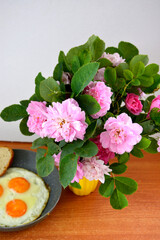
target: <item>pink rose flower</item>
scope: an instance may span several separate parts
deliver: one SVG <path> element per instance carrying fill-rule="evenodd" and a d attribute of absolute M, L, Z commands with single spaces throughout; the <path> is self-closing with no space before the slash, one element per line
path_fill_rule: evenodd
<path fill-rule="evenodd" d="M 135 115 L 139 115 L 142 111 L 143 106 L 140 100 L 139 101 L 139 96 L 133 93 L 131 93 L 127 94 L 127 96 L 125 102 L 126 107 L 131 113 Z"/>
<path fill-rule="evenodd" d="M 147 118 L 149 118 L 150 117 L 150 113 L 153 108 L 159 108 L 160 110 L 160 95 L 157 96 L 157 97 L 153 99 L 151 104 L 150 109 L 148 113 Z"/>
<path fill-rule="evenodd" d="M 103 148 L 109 148 L 109 150 L 118 154 L 122 154 L 125 152 L 131 152 L 133 148 L 141 139 L 142 138 L 140 134 L 142 133 L 143 129 L 140 125 L 136 123 L 132 123 L 132 119 L 125 113 L 123 113 L 116 117 L 118 118 L 111 117 L 107 120 L 104 126 L 106 130 L 106 131 L 101 133 L 100 136 L 100 141 L 102 144 Z"/>
<path fill-rule="evenodd" d="M 67 99 L 61 103 L 57 102 L 53 102 L 53 107 L 51 106 L 48 107 L 47 119 L 43 124 L 43 132 L 44 130 L 46 136 L 50 138 L 55 138 L 55 141 L 58 142 L 62 140 L 64 140 L 67 142 L 71 142 L 74 140 L 80 139 L 83 140 L 88 125 L 85 122 L 85 112 L 80 110 L 81 109 L 78 104 L 74 99 Z"/>
<path fill-rule="evenodd" d="M 106 82 L 104 78 L 104 74 L 105 68 L 100 68 L 97 72 L 94 78 L 94 81 L 100 80 L 98 81 Z"/>
<path fill-rule="evenodd" d="M 84 89 L 84 93 L 90 95 L 95 98 L 100 105 L 101 108 L 100 111 L 95 114 L 91 115 L 92 117 L 92 118 L 96 119 L 105 115 L 110 108 L 112 92 L 111 93 L 111 88 L 106 86 L 104 83 L 105 82 L 93 82 L 91 81 L 88 86 Z"/>
<path fill-rule="evenodd" d="M 157 143 L 158 143 L 158 146 L 157 151 L 160 152 L 160 137 Z"/>
<path fill-rule="evenodd" d="M 98 136 L 97 137 L 93 139 L 89 139 L 92 141 L 96 144 L 98 148 L 98 152 L 96 156 L 98 156 L 99 159 L 104 161 L 105 165 L 106 164 L 110 161 L 109 160 L 114 158 L 115 156 L 116 155 L 107 148 L 103 148 L 101 143 L 100 140 L 100 135 Z"/>
<path fill-rule="evenodd" d="M 111 63 L 112 61 L 112 63 L 114 67 L 117 66 L 121 63 L 125 62 L 125 59 L 122 58 L 119 54 L 119 53 L 110 54 L 105 52 L 104 52 L 101 57 L 102 58 L 107 58 Z"/>
<path fill-rule="evenodd" d="M 83 166 L 82 168 L 84 173 L 84 177 L 91 181 L 94 180 L 100 180 L 103 184 L 105 180 L 105 176 L 103 175 L 111 175 L 108 173 L 112 171 L 108 166 L 104 165 L 104 161 L 98 159 L 98 157 L 94 157 L 96 156 L 89 158 L 84 158 L 82 161 Z"/>
<path fill-rule="evenodd" d="M 29 129 L 29 131 L 37 134 L 42 138 L 46 136 L 44 132 L 43 131 L 43 124 L 47 119 L 47 111 L 46 102 L 43 102 L 31 101 L 29 104 L 27 109 L 26 109 L 29 115 L 28 122 L 27 120 L 27 125 Z"/>
<path fill-rule="evenodd" d="M 77 166 L 77 170 L 75 175 L 71 182 L 72 183 L 76 181 L 76 182 L 80 182 L 78 181 L 83 178 L 84 174 L 83 173 L 83 169 L 82 171 L 83 164 L 78 160 Z M 53 156 L 55 164 L 55 166 L 57 166 L 59 170 L 60 159 L 61 155 L 61 151 L 60 153 L 56 154 L 58 155 L 54 154 Z"/>

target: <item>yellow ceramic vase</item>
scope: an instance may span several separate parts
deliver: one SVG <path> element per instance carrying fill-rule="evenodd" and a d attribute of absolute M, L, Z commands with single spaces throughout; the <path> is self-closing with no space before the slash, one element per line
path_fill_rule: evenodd
<path fill-rule="evenodd" d="M 84 179 L 80 179 L 79 184 L 81 185 L 81 189 L 75 188 L 71 186 L 69 186 L 69 189 L 75 194 L 79 196 L 83 196 L 88 195 L 95 190 L 98 184 L 98 180 L 94 180 L 90 181 L 84 177 L 82 178 Z"/>

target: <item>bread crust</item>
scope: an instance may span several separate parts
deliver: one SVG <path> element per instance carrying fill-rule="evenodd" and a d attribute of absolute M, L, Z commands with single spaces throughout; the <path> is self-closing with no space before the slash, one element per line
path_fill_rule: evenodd
<path fill-rule="evenodd" d="M 0 151 L 3 147 L 4 150 L 4 148 L 8 150 L 9 150 L 9 151 L 11 155 L 9 160 L 8 158 L 8 161 L 5 167 L 1 173 L 1 168 L 0 171 L 0 176 L 4 175 L 8 168 L 9 168 L 13 161 L 14 153 L 13 149 L 9 148 L 10 147 L 0 146 Z"/>

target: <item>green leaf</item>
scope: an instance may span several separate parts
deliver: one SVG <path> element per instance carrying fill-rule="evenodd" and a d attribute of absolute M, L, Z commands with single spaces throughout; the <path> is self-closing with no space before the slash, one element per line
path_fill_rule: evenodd
<path fill-rule="evenodd" d="M 65 93 L 66 90 L 64 82 L 61 82 L 60 85 L 60 90 Z"/>
<path fill-rule="evenodd" d="M 104 125 L 102 120 L 101 119 L 97 119 L 97 126 L 95 131 L 92 137 L 94 138 L 95 137 L 99 135 L 104 129 Z"/>
<path fill-rule="evenodd" d="M 36 154 L 36 163 L 39 159 L 43 158 L 46 152 L 46 149 L 40 148 L 38 148 Z"/>
<path fill-rule="evenodd" d="M 125 69 L 129 69 L 129 65 L 126 63 L 122 63 L 120 64 L 115 68 L 118 76 L 120 77 L 124 77 L 123 73 Z"/>
<path fill-rule="evenodd" d="M 128 42 L 121 41 L 118 46 L 118 49 L 122 52 L 124 59 L 125 57 L 126 62 L 129 62 L 136 54 L 137 56 L 139 52 L 137 48 L 132 44 Z"/>
<path fill-rule="evenodd" d="M 52 141 L 47 144 L 48 149 L 48 153 L 49 155 L 58 154 L 61 150 L 59 146 L 54 142 L 53 143 L 53 138 Z"/>
<path fill-rule="evenodd" d="M 147 121 L 140 123 L 138 123 L 142 126 L 143 130 L 142 135 L 147 135 L 145 134 L 149 135 L 153 133 L 155 128 L 155 126 L 152 120 L 147 120 Z"/>
<path fill-rule="evenodd" d="M 110 86 L 110 87 L 114 89 L 115 87 L 117 77 L 116 74 L 116 70 L 113 68 L 110 67 L 106 68 L 106 69 L 104 73 L 104 77 L 106 81 Z"/>
<path fill-rule="evenodd" d="M 141 62 L 137 62 L 133 67 L 133 70 L 132 70 L 135 77 L 141 77 L 139 76 L 143 75 L 144 71 L 145 71 L 145 67 L 144 63 L 140 61 Z"/>
<path fill-rule="evenodd" d="M 91 117 L 86 115 L 86 117 L 85 121 L 88 125 L 91 124 Z"/>
<path fill-rule="evenodd" d="M 125 152 L 124 154 L 118 156 L 118 162 L 122 164 L 128 162 L 128 161 L 130 157 L 129 153 Z"/>
<path fill-rule="evenodd" d="M 117 78 L 117 81 L 115 87 L 116 90 L 121 90 L 121 92 L 124 88 L 126 84 L 126 82 L 124 78 Z"/>
<path fill-rule="evenodd" d="M 54 158 L 50 155 L 46 155 L 46 156 L 41 158 L 37 160 L 36 165 L 37 171 L 39 176 L 44 177 L 48 176 L 54 169 Z"/>
<path fill-rule="evenodd" d="M 150 87 L 154 82 L 154 81 L 153 77 L 146 76 L 142 75 L 144 76 L 140 76 L 138 79 L 143 87 Z"/>
<path fill-rule="evenodd" d="M 62 77 L 63 70 L 63 66 L 62 62 L 61 62 L 57 64 L 54 70 L 53 74 L 53 78 L 58 81 L 60 82 Z"/>
<path fill-rule="evenodd" d="M 110 177 L 108 178 L 106 178 L 104 183 L 100 185 L 99 189 L 99 193 L 104 197 L 108 197 L 111 196 L 114 190 L 114 179 Z"/>
<path fill-rule="evenodd" d="M 135 56 L 134 56 L 130 62 L 130 69 L 132 70 L 137 62 L 141 62 L 145 64 L 143 65 L 147 65 L 147 64 L 149 60 L 147 55 L 137 55 Z"/>
<path fill-rule="evenodd" d="M 21 103 L 20 104 L 26 108 L 27 108 L 30 102 L 29 100 L 23 100 L 19 102 Z"/>
<path fill-rule="evenodd" d="M 120 174 L 124 173 L 127 169 L 127 166 L 124 164 L 116 163 L 114 163 L 110 165 L 110 169 L 111 168 L 113 173 L 116 174 Z"/>
<path fill-rule="evenodd" d="M 133 180 L 133 179 L 126 177 L 115 177 L 115 184 L 117 189 L 124 194 L 129 194 L 129 195 L 135 192 L 136 191 L 138 186 L 137 185 L 136 181 Z"/>
<path fill-rule="evenodd" d="M 61 142 L 60 140 L 59 147 L 61 148 L 67 144 L 65 141 L 66 140 L 62 140 Z"/>
<path fill-rule="evenodd" d="M 87 49 L 83 50 L 82 52 L 80 52 L 79 56 L 80 64 L 81 66 L 90 62 L 91 62 L 92 58 L 91 52 L 88 50 Z"/>
<path fill-rule="evenodd" d="M 41 80 L 42 82 L 45 78 L 42 76 L 41 72 L 39 73 L 38 74 L 35 79 L 35 93 L 39 100 L 42 101 L 43 101 L 43 99 L 40 94 L 40 86 Z"/>
<path fill-rule="evenodd" d="M 94 61 L 101 57 L 101 56 L 103 53 L 105 48 L 105 44 L 98 36 L 92 35 L 85 44 L 81 45 L 77 47 L 75 47 L 69 50 L 69 52 L 67 54 L 66 59 L 69 65 L 73 64 L 72 63 L 72 60 L 74 56 L 81 56 L 82 52 L 83 54 L 84 50 L 86 50 L 90 52 L 92 56 L 92 60 Z"/>
<path fill-rule="evenodd" d="M 80 66 L 80 62 L 78 56 L 74 56 L 72 60 L 72 72 L 75 73 L 77 72 L 81 65 Z"/>
<path fill-rule="evenodd" d="M 148 148 L 151 143 L 151 142 L 148 138 L 144 137 L 143 136 L 141 140 L 136 146 L 136 148 L 143 149 L 144 149 Z"/>
<path fill-rule="evenodd" d="M 134 86 L 140 86 L 141 84 L 141 82 L 137 79 L 132 79 L 134 80 L 130 83 Z"/>
<path fill-rule="evenodd" d="M 73 179 L 76 173 L 77 169 L 77 167 L 78 155 L 72 154 L 68 154 L 70 155 L 67 155 L 63 158 L 60 160 L 60 171 L 59 169 L 60 181 L 61 183 L 64 188 L 68 186 Z"/>
<path fill-rule="evenodd" d="M 108 111 L 104 117 L 103 115 L 103 119 L 105 123 L 110 117 L 115 117 L 113 113 L 109 112 Z"/>
<path fill-rule="evenodd" d="M 22 119 L 19 126 L 21 133 L 26 136 L 31 136 L 35 133 L 30 132 L 27 125 L 28 117 L 26 117 Z"/>
<path fill-rule="evenodd" d="M 156 97 L 153 95 L 152 95 L 150 96 L 144 101 L 143 105 L 143 109 L 147 114 L 149 112 L 152 100 Z"/>
<path fill-rule="evenodd" d="M 58 154 L 61 150 L 61 148 L 53 141 L 55 140 L 46 137 L 44 138 L 39 138 L 35 140 L 32 142 L 32 146 L 31 149 L 35 149 L 43 146 L 47 146 L 48 148 L 48 154 L 52 155 L 54 154 Z"/>
<path fill-rule="evenodd" d="M 83 146 L 84 147 L 75 149 L 75 152 L 81 157 L 90 157 L 95 156 L 98 152 L 98 148 L 96 144 L 91 141 L 87 140 Z"/>
<path fill-rule="evenodd" d="M 145 113 L 148 113 L 149 112 L 150 106 L 151 105 L 146 99 L 143 103 L 143 101 L 140 102 L 143 104 L 143 109 Z"/>
<path fill-rule="evenodd" d="M 92 137 L 95 132 L 97 125 L 97 121 L 93 121 L 88 127 L 86 130 L 86 132 L 84 140 L 85 141 Z"/>
<path fill-rule="evenodd" d="M 139 149 L 135 147 L 134 147 L 132 151 L 131 152 L 132 155 L 139 158 L 143 158 L 144 157 L 143 154 L 140 149 Z"/>
<path fill-rule="evenodd" d="M 28 113 L 27 115 L 26 108 L 23 106 L 18 104 L 14 104 L 12 105 L 11 105 L 3 109 L 1 113 L 1 117 L 3 120 L 8 122 L 12 121 L 16 121 L 21 119 L 25 117 L 27 117 Z"/>
<path fill-rule="evenodd" d="M 151 153 L 153 154 L 159 152 L 157 150 L 158 146 L 157 142 L 154 138 L 150 138 L 151 142 L 151 143 L 148 148 L 145 149 L 146 152 Z"/>
<path fill-rule="evenodd" d="M 66 56 L 66 60 L 70 67 L 71 65 L 72 67 L 72 62 L 74 57 L 76 56 L 79 57 L 79 56 L 83 50 L 88 49 L 87 42 L 86 44 L 76 47 L 70 49 Z"/>
<path fill-rule="evenodd" d="M 39 101 L 39 99 L 36 94 L 33 94 L 29 99 L 29 101 Z"/>
<path fill-rule="evenodd" d="M 126 80 L 132 80 L 133 78 L 133 74 L 130 70 L 126 69 L 123 71 L 123 74 Z"/>
<path fill-rule="evenodd" d="M 124 194 L 119 191 L 117 190 L 119 189 L 115 189 L 112 194 L 110 198 L 110 202 L 111 206 L 115 209 L 122 209 L 128 206 L 128 202 L 127 199 Z"/>
<path fill-rule="evenodd" d="M 56 81 L 52 78 L 50 76 L 50 78 L 43 80 L 40 84 L 40 93 L 44 100 L 50 102 L 55 102 L 59 101 L 59 100 L 61 96 L 61 92 L 60 87 Z"/>
<path fill-rule="evenodd" d="M 60 51 L 58 59 L 58 62 L 63 64 L 63 71 L 66 72 L 70 72 L 71 70 L 71 68 L 68 63 L 65 55 L 63 51 Z"/>
<path fill-rule="evenodd" d="M 100 63 L 99 69 L 100 68 L 106 67 L 104 68 L 108 67 L 111 67 L 112 65 L 112 61 L 111 63 L 108 59 L 104 58 L 101 58 L 96 62 Z"/>
<path fill-rule="evenodd" d="M 157 74 L 153 76 L 154 82 L 150 87 L 144 89 L 142 90 L 146 93 L 152 93 L 156 91 L 160 88 L 160 75 L 158 74 Z"/>
<path fill-rule="evenodd" d="M 159 71 L 159 65 L 155 64 L 148 64 L 150 65 L 146 66 L 144 73 L 144 75 L 148 76 L 152 76 L 158 73 Z"/>
<path fill-rule="evenodd" d="M 85 141 L 79 140 L 75 140 L 77 141 L 74 141 L 71 143 L 66 144 L 63 148 L 62 151 L 61 155 L 61 159 L 65 157 L 66 155 L 74 153 L 76 148 L 79 148 L 83 146 L 84 142 Z"/>
<path fill-rule="evenodd" d="M 92 55 L 92 60 L 95 61 L 101 57 L 104 52 L 105 48 L 105 44 L 103 40 L 102 40 L 98 37 L 94 36 L 94 38 L 93 36 L 91 40 L 91 37 L 88 41 L 89 49 L 91 51 Z M 95 40 L 92 40 L 93 39 Z"/>
<path fill-rule="evenodd" d="M 75 182 L 68 184 L 72 187 L 79 189 L 81 189 L 81 185 L 79 183 Z"/>
<path fill-rule="evenodd" d="M 123 57 L 123 54 L 122 53 L 118 48 L 114 47 L 109 47 L 107 48 L 106 48 L 105 52 L 110 54 L 119 53 L 119 55 Z"/>
<path fill-rule="evenodd" d="M 141 124 L 141 122 L 145 121 L 143 120 L 148 120 L 146 118 L 147 114 L 143 113 L 141 113 L 141 114 L 136 116 L 135 121 L 137 123 Z"/>
<path fill-rule="evenodd" d="M 100 111 L 101 108 L 99 104 L 95 98 L 90 95 L 84 94 L 85 95 L 80 95 L 77 99 L 80 107 L 86 112 L 90 115 L 92 115 Z"/>
<path fill-rule="evenodd" d="M 43 138 L 38 138 L 32 142 L 32 146 L 31 149 L 35 149 L 40 147 L 43 146 L 47 146 L 47 142 L 48 143 L 52 140 L 47 138 L 47 137 Z"/>
<path fill-rule="evenodd" d="M 153 108 L 150 113 L 150 117 L 152 121 L 153 120 L 157 126 L 160 126 L 160 109 L 158 108 Z"/>
<path fill-rule="evenodd" d="M 151 103 L 152 101 L 155 97 L 155 95 L 150 95 L 152 96 L 149 96 L 146 100 Z"/>
<path fill-rule="evenodd" d="M 94 63 L 89 63 L 81 67 L 74 75 L 72 79 L 71 86 L 72 90 L 76 95 L 77 96 L 89 83 L 94 77 L 98 69 L 99 65 L 99 63 L 93 62 Z"/>

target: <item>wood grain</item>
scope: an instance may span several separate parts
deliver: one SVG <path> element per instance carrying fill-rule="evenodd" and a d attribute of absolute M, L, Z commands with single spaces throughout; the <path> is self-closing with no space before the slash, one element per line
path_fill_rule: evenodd
<path fill-rule="evenodd" d="M 144 159 L 139 159 L 132 156 L 128 164 L 128 171 L 124 175 L 135 179 L 138 183 L 138 190 L 135 194 L 128 196 L 129 206 L 122 210 L 113 210 L 109 203 L 109 198 L 106 199 L 100 196 L 97 188 L 95 192 L 88 196 L 83 197 L 79 197 L 73 194 L 68 188 L 62 191 L 62 195 L 59 202 L 51 214 L 46 219 L 35 226 L 23 231 L 18 232 L 6 233 L 0 232 L 0 240 L 49 240 L 53 239 L 60 240 L 64 239 L 67 240 L 83 240 L 81 239 L 90 240 L 101 240 L 105 239 L 112 240 L 160 240 L 160 154 L 152 154 L 144 153 Z M 16 149 L 26 149 L 30 150 L 31 143 L 7 142 L 0 142 L 0 146 L 9 146 Z"/>

